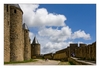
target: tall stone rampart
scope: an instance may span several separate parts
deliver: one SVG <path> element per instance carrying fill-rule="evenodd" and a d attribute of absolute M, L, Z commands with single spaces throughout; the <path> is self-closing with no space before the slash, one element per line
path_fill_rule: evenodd
<path fill-rule="evenodd" d="M 75 53 L 76 57 L 87 60 L 95 60 L 96 62 L 96 42 L 93 43 L 88 45 L 84 44 L 80 44 L 80 46 L 79 47 L 75 49 Z"/>
<path fill-rule="evenodd" d="M 24 52 L 24 45 L 23 40 L 25 40 L 21 37 L 23 37 L 22 30 L 22 15 L 23 13 L 20 8 L 19 8 L 15 6 L 12 6 L 11 4 L 10 9 L 10 60 L 13 62 L 18 61 L 22 61 L 25 59 L 23 58 Z"/>
<path fill-rule="evenodd" d="M 69 53 L 71 57 L 71 54 L 75 54 L 75 50 L 78 46 L 78 44 L 70 44 L 70 52 Z"/>
<path fill-rule="evenodd" d="M 57 52 L 53 54 L 53 59 L 60 60 L 67 59 L 71 57 L 74 57 L 79 58 L 85 60 L 92 60 L 96 61 L 96 42 L 93 43 L 88 45 L 84 44 L 80 44 L 79 48 L 77 44 L 70 44 L 70 46 L 64 49 L 57 51 L 55 51 Z M 71 53 L 74 53 L 74 56 L 71 56 Z M 66 54 L 65 55 L 65 53 L 66 53 Z"/>
<path fill-rule="evenodd" d="M 31 48 L 29 36 L 29 31 L 26 29 L 24 29 L 24 60 L 30 60 L 31 58 Z"/>
<path fill-rule="evenodd" d="M 84 59 L 86 56 L 86 49 L 85 49 L 87 45 L 85 44 L 80 44 L 79 49 L 81 50 L 79 52 L 80 56 L 79 57 Z M 83 57 L 83 55 L 84 55 L 84 56 Z"/>
<path fill-rule="evenodd" d="M 4 62 L 9 62 L 10 60 L 10 5 L 6 4 L 4 4 Z"/>
<path fill-rule="evenodd" d="M 95 41 L 92 45 L 92 57 L 91 55 L 93 61 L 94 59 L 96 62 L 96 43 Z"/>
<path fill-rule="evenodd" d="M 45 54 L 42 56 L 46 59 L 53 59 L 53 53 L 47 53 L 49 54 Z"/>

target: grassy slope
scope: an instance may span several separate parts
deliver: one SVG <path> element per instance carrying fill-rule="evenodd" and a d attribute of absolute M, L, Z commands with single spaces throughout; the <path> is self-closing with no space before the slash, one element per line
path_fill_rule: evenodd
<path fill-rule="evenodd" d="M 72 65 L 68 62 L 61 62 L 57 65 Z"/>

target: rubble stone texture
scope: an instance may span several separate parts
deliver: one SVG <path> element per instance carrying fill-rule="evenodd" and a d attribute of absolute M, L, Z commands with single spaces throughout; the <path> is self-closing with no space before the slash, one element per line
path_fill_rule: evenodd
<path fill-rule="evenodd" d="M 31 59 L 31 49 L 29 35 L 29 31 L 25 29 L 22 25 L 22 21 L 23 19 L 22 17 L 23 13 L 21 9 L 18 4 L 4 4 L 4 62 L 11 62 L 22 61 Z"/>
<path fill-rule="evenodd" d="M 23 55 L 24 51 L 23 53 L 24 45 L 23 40 L 25 40 L 21 37 L 23 37 L 22 30 L 22 14 L 23 14 L 20 8 L 18 8 L 14 6 L 10 6 L 10 60 L 13 61 L 23 61 L 24 59 L 23 60 Z"/>
<path fill-rule="evenodd" d="M 10 5 L 5 4 L 4 7 L 4 62 L 9 62 L 10 60 Z"/>
<path fill-rule="evenodd" d="M 79 44 L 79 46 L 78 48 L 78 44 L 70 44 L 70 46 L 64 49 L 56 51 L 53 55 L 52 53 L 53 57 L 52 59 L 59 60 L 68 60 L 68 58 L 72 57 L 71 54 L 72 53 L 76 54 L 75 55 L 74 57 L 79 58 L 85 60 L 97 61 L 96 60 L 96 42 L 93 43 L 88 45 L 84 44 Z M 51 54 L 45 54 L 44 57 L 46 58 L 50 58 L 51 56 Z"/>
<path fill-rule="evenodd" d="M 33 58 L 33 56 L 39 57 L 40 55 L 40 45 L 37 39 L 36 40 L 36 36 L 35 36 L 31 45 L 31 58 Z"/>
<path fill-rule="evenodd" d="M 25 42 L 24 51 L 24 60 L 30 60 L 31 58 L 31 48 L 29 36 L 28 30 L 24 29 L 24 44 Z"/>

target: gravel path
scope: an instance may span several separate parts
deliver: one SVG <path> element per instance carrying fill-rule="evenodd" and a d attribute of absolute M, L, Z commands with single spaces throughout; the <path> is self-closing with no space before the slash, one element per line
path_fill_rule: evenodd
<path fill-rule="evenodd" d="M 39 61 L 34 62 L 22 63 L 10 64 L 5 64 L 8 65 L 59 65 L 57 64 L 61 61 L 49 60 L 46 61 L 41 59 L 35 59 Z"/>

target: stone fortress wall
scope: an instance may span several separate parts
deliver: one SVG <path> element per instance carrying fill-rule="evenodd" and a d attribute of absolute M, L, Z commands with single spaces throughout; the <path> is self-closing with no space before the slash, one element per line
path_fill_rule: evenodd
<path fill-rule="evenodd" d="M 96 62 L 96 42 L 93 43 L 88 45 L 84 44 L 80 44 L 80 47 L 76 48 L 75 51 L 76 57 L 88 60 L 95 60 Z"/>
<path fill-rule="evenodd" d="M 24 53 L 24 46 L 23 39 L 24 41 L 23 36 L 22 32 L 23 34 L 22 29 L 22 17 L 23 13 L 20 8 L 12 5 L 10 5 L 10 61 L 23 61 L 24 59 L 22 54 Z"/>
<path fill-rule="evenodd" d="M 72 54 L 74 54 L 73 58 L 74 57 L 79 58 L 85 60 L 97 61 L 96 60 L 96 42 L 93 43 L 88 45 L 84 44 L 80 44 L 78 48 L 78 44 L 70 44 L 70 46 L 64 49 L 57 51 L 53 54 L 52 55 L 52 59 L 57 60 L 65 60 L 63 61 L 68 60 L 68 58 L 72 57 Z M 51 54 L 44 54 L 44 58 L 46 59 L 49 58 L 47 59 L 51 58 Z"/>
<path fill-rule="evenodd" d="M 53 53 L 47 53 L 49 54 L 45 54 L 44 53 L 43 58 L 47 59 L 45 58 L 52 59 L 53 59 Z"/>
<path fill-rule="evenodd" d="M 9 62 L 10 60 L 10 5 L 4 5 L 4 62 Z"/>
<path fill-rule="evenodd" d="M 21 9 L 18 4 L 4 4 L 4 62 L 12 62 L 21 61 L 33 59 L 34 57 L 36 58 L 40 56 L 40 45 L 37 39 L 36 38 L 35 36 L 31 45 L 31 42 L 30 44 L 29 34 L 29 30 L 26 24 L 24 23 L 22 26 L 22 22 L 23 18 L 22 17 L 23 13 Z M 84 44 L 80 44 L 78 48 L 78 44 L 70 44 L 70 46 L 64 49 L 57 51 L 55 51 L 57 52 L 53 54 L 53 53 L 44 54 L 43 58 L 53 59 L 58 60 L 69 60 L 67 59 L 73 55 L 71 54 L 74 54 L 74 58 L 75 57 L 88 60 L 92 60 L 96 61 L 96 42 L 93 43 L 88 45 Z"/>
<path fill-rule="evenodd" d="M 23 17 L 22 19 L 23 12 L 18 4 L 4 4 L 4 62 L 14 62 L 19 61 L 30 60 L 31 58 L 31 45 L 29 35 L 29 30 L 26 24 L 24 24 L 26 23 L 22 24 Z M 39 46 L 38 52 L 40 55 L 40 48 Z M 37 53 L 37 50 L 36 50 L 38 46 L 34 49 Z"/>

